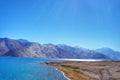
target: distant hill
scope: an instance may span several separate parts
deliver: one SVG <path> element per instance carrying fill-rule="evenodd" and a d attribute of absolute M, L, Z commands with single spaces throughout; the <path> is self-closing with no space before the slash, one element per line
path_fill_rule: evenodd
<path fill-rule="evenodd" d="M 110 58 L 106 55 L 102 53 L 97 52 L 93 50 L 89 50 L 81 48 L 68 46 L 66 45 L 62 45 L 46 44 L 41 44 L 34 42 L 30 42 L 26 40 L 21 39 L 17 40 L 6 38 L 0 38 L 0 56 L 7 56 L 22 57 L 31 57 L 46 58 L 69 58 L 84 59 L 108 59 Z"/>
<path fill-rule="evenodd" d="M 100 49 L 96 49 L 96 51 L 101 53 L 113 59 L 120 59 L 120 52 L 112 50 L 113 49 L 107 48 L 98 48 Z"/>

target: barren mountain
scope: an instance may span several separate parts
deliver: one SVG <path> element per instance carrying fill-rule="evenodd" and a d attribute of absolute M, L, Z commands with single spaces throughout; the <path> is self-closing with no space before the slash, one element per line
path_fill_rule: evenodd
<path fill-rule="evenodd" d="M 78 58 L 91 59 L 109 59 L 109 57 L 105 55 L 95 51 L 91 50 L 89 50 L 81 48 L 73 47 L 65 45 L 61 45 L 45 44 L 41 44 L 34 42 L 30 42 L 26 40 L 21 39 L 17 40 L 6 38 L 0 38 L 0 56 L 7 56 L 22 57 L 32 57 L 47 58 L 75 58 L 80 59 Z"/>

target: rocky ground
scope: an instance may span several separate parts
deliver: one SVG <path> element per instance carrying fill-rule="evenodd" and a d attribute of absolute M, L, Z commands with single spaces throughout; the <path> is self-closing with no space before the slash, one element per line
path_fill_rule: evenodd
<path fill-rule="evenodd" d="M 45 63 L 45 64 L 54 66 L 65 73 L 66 76 L 72 80 L 120 80 L 120 61 L 63 61 L 59 62 L 53 62 Z"/>

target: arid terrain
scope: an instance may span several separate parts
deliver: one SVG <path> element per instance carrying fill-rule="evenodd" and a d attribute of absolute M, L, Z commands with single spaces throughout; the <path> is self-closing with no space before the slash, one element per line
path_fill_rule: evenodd
<path fill-rule="evenodd" d="M 63 61 L 59 62 L 51 62 L 47 63 L 49 62 L 45 63 L 45 64 L 53 66 L 64 72 L 66 76 L 72 80 L 120 80 L 120 61 Z"/>

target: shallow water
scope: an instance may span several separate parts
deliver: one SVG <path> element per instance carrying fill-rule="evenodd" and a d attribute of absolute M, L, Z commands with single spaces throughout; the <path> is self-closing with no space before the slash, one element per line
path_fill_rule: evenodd
<path fill-rule="evenodd" d="M 4 57 L 0 57 L 0 80 L 67 80 L 67 78 L 65 78 L 61 72 L 57 70 L 53 67 L 40 64 L 40 62 L 53 61 L 59 61 L 56 59 L 44 59 L 28 58 L 20 58 Z"/>

